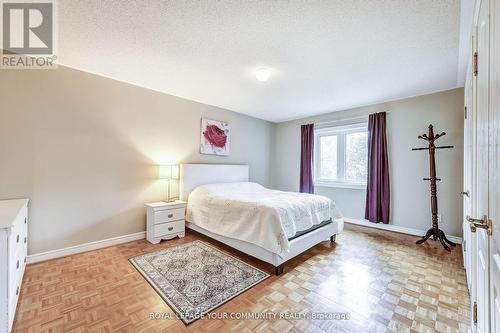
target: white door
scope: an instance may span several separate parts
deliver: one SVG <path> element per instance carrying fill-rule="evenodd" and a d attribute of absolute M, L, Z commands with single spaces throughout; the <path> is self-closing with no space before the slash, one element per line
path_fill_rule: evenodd
<path fill-rule="evenodd" d="M 496 96 L 496 101 L 493 105 L 494 109 L 492 113 L 493 127 L 492 139 L 493 139 L 491 159 L 490 167 L 492 179 L 491 186 L 490 204 L 491 210 L 490 220 L 492 232 L 490 247 L 490 286 L 491 332 L 500 332 L 500 203 L 500 114 L 500 96 Z M 500 72 L 497 77 L 500 79 Z M 497 80 L 496 84 L 500 84 Z M 500 89 L 495 92 L 498 93 Z"/>
<path fill-rule="evenodd" d="M 475 22 L 476 34 L 477 69 L 476 84 L 476 105 L 475 114 L 476 118 L 475 163 L 476 174 L 473 180 L 473 191 L 474 195 L 472 211 L 472 216 L 478 225 L 484 222 L 483 216 L 488 216 L 489 192 L 489 174 L 488 170 L 489 156 L 489 0 L 482 0 L 477 2 L 477 14 Z M 477 227 L 475 231 L 477 248 L 476 255 L 476 286 L 477 320 L 476 329 L 478 333 L 490 332 L 489 317 L 489 278 L 489 236 L 487 230 Z"/>
<path fill-rule="evenodd" d="M 492 139 L 490 159 L 490 179 L 493 179 L 490 183 L 490 220 L 491 226 L 490 259 L 490 311 L 491 332 L 500 332 L 500 97 L 499 90 L 495 90 L 495 94 L 499 94 L 493 100 L 491 116 L 492 124 L 491 136 L 489 137 Z M 492 85 L 499 85 L 496 89 L 500 89 L 500 82 L 496 81 Z M 495 69 L 499 72 L 497 78 L 500 80 L 500 69 Z M 497 63 L 500 65 L 500 61 Z"/>
<path fill-rule="evenodd" d="M 476 245 L 476 234 L 471 232 L 470 223 L 466 220 L 466 216 L 472 216 L 472 200 L 475 196 L 473 184 L 474 173 L 475 149 L 474 151 L 475 137 L 475 108 L 473 96 L 474 89 L 473 86 L 473 79 L 470 65 L 467 73 L 464 90 L 465 94 L 464 127 L 464 189 L 462 193 L 463 197 L 463 238 L 464 240 L 462 245 L 464 262 L 464 266 L 466 270 L 467 278 L 467 284 L 471 300 L 471 313 L 473 310 L 473 305 L 476 300 Z M 475 330 L 475 326 L 472 322 L 473 333 Z M 475 40 L 475 35 L 472 39 Z"/>
<path fill-rule="evenodd" d="M 490 81 L 491 95 L 490 122 L 491 120 L 490 133 L 490 218 L 492 225 L 492 233 L 490 245 L 490 286 L 491 332 L 500 332 L 500 1 L 496 0 L 491 9 L 491 29 L 492 33 L 491 56 L 491 76 Z"/>

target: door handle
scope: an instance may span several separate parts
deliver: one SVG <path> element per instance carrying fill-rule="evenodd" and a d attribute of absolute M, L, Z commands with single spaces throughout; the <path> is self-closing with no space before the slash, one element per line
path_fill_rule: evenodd
<path fill-rule="evenodd" d="M 461 195 L 469 197 L 469 191 L 467 190 L 468 191 L 464 191 L 460 192 Z"/>
<path fill-rule="evenodd" d="M 476 232 L 476 228 L 481 228 L 486 230 L 489 236 L 490 235 L 492 234 L 492 228 L 491 221 L 485 214 L 481 219 L 475 218 L 469 217 L 471 216 L 466 216 L 466 220 L 470 223 L 471 232 Z"/>

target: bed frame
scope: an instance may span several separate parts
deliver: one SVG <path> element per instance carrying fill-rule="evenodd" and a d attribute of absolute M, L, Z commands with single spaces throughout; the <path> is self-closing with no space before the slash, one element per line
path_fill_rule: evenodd
<path fill-rule="evenodd" d="M 198 226 L 190 221 L 186 221 L 186 226 L 191 229 L 207 236 L 236 249 L 244 253 L 271 264 L 275 267 L 275 274 L 278 275 L 283 272 L 285 262 L 321 242 L 330 239 L 331 243 L 335 241 L 335 236 L 343 230 L 343 219 L 334 219 L 331 223 L 307 233 L 290 241 L 290 247 L 289 252 L 282 256 L 272 252 L 252 243 L 216 234 Z M 186 202 L 192 190 L 198 186 L 213 183 L 245 182 L 249 180 L 249 170 L 248 165 L 206 164 L 181 164 L 180 191 L 180 199 Z"/>

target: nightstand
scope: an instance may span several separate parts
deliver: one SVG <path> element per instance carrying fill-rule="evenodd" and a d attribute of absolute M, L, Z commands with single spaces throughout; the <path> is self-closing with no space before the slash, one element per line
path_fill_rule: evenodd
<path fill-rule="evenodd" d="M 160 202 L 148 203 L 146 204 L 147 210 L 147 240 L 153 244 L 157 244 L 162 240 L 168 240 L 176 237 L 183 238 L 185 235 L 185 215 L 186 203 L 183 201 L 175 201 L 171 202 Z"/>

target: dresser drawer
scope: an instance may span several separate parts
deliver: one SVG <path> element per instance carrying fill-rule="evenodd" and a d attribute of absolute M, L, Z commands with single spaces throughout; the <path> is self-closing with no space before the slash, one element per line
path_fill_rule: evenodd
<path fill-rule="evenodd" d="M 2 257 L 2 266 L 0 270 L 3 276 L 1 288 L 3 292 L 0 291 L 0 296 L 5 298 L 0 300 L 0 332 L 9 332 L 12 326 L 19 297 L 23 275 L 26 265 L 27 250 L 28 210 L 29 199 L 14 199 L 12 200 L 0 200 L 0 215 L 5 222 L 0 229 L 0 246 L 5 250 L 0 254 Z"/>
<path fill-rule="evenodd" d="M 179 220 L 184 220 L 185 214 L 185 209 L 183 208 L 175 208 L 177 209 L 173 209 L 157 211 L 155 213 L 154 223 L 157 224 L 174 221 Z"/>
<path fill-rule="evenodd" d="M 19 280 L 22 274 L 20 273 L 24 271 L 24 264 L 25 266 L 24 260 L 25 258 L 24 249 L 23 246 L 16 256 L 9 257 L 9 285 L 11 288 L 14 284 L 15 285 L 19 284 Z"/>
<path fill-rule="evenodd" d="M 16 222 L 11 230 L 11 233 L 9 237 L 9 254 L 11 257 L 16 256 L 21 253 L 24 246 L 24 243 L 27 236 L 27 228 L 24 222 L 25 216 L 20 215 Z"/>
<path fill-rule="evenodd" d="M 12 323 L 14 318 L 18 300 L 21 288 L 21 279 L 22 277 L 20 273 L 16 278 L 16 282 L 11 284 L 9 284 L 8 307 L 9 311 L 8 314 L 9 318 L 9 322 Z"/>
<path fill-rule="evenodd" d="M 12 323 L 14 317 L 19 296 L 21 290 L 21 286 L 24 269 L 24 251 L 20 251 L 20 252 L 16 257 L 10 258 L 9 267 L 8 301 L 9 313 L 9 322 Z"/>
<path fill-rule="evenodd" d="M 159 224 L 155 225 L 154 236 L 154 237 L 158 237 L 170 234 L 184 232 L 185 224 L 184 220 L 179 220 L 181 221 L 177 221 L 168 223 Z"/>

